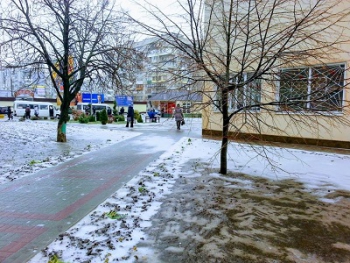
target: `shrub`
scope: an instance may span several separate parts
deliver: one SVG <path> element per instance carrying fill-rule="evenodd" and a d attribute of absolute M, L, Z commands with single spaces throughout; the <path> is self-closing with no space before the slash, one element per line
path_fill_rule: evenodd
<path fill-rule="evenodd" d="M 143 119 L 141 114 L 139 114 L 138 117 L 137 122 L 139 123 L 143 123 Z"/>
<path fill-rule="evenodd" d="M 138 110 L 135 110 L 134 113 L 134 119 L 137 120 L 138 120 L 141 115 L 140 114 Z"/>
<path fill-rule="evenodd" d="M 116 122 L 121 121 L 121 122 L 125 121 L 125 119 L 124 115 L 117 115 L 116 117 L 115 115 L 115 120 Z"/>
<path fill-rule="evenodd" d="M 100 121 L 100 117 L 101 113 L 100 112 L 96 112 L 96 121 Z"/>
<path fill-rule="evenodd" d="M 82 115 L 86 115 L 82 112 L 80 111 L 76 111 L 72 113 L 73 115 L 73 120 L 75 121 L 79 121 L 79 119 Z"/>
<path fill-rule="evenodd" d="M 84 114 L 81 114 L 78 119 L 79 123 L 88 123 L 89 121 L 89 117 Z"/>
<path fill-rule="evenodd" d="M 102 125 L 106 125 L 108 120 L 108 118 L 107 113 L 105 109 L 103 109 L 100 113 L 100 120 L 102 124 Z"/>
<path fill-rule="evenodd" d="M 95 116 L 91 115 L 87 118 L 89 118 L 89 122 L 95 122 L 96 120 L 95 121 Z"/>

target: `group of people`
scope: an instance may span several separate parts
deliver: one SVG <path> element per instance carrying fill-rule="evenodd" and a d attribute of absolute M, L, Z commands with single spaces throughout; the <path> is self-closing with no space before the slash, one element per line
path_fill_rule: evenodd
<path fill-rule="evenodd" d="M 13 112 L 11 106 L 9 106 L 8 105 L 7 110 L 8 121 L 13 120 Z M 30 119 L 31 117 L 31 110 L 29 106 L 30 105 L 28 105 L 25 110 L 25 119 Z M 38 117 L 39 115 L 39 111 L 38 106 L 35 106 L 34 111 L 35 116 Z"/>
<path fill-rule="evenodd" d="M 129 127 L 133 128 L 134 122 L 134 112 L 133 105 L 129 105 L 127 112 L 127 120 L 126 127 L 127 127 L 131 126 Z M 119 115 L 124 115 L 125 111 L 124 107 L 121 107 L 120 112 L 119 110 Z"/>
<path fill-rule="evenodd" d="M 182 109 L 178 103 L 177 106 L 174 108 L 173 115 L 174 120 L 175 118 L 177 130 L 180 130 L 180 128 L 184 121 L 184 117 Z M 127 118 L 126 127 L 130 127 L 132 128 L 134 124 L 134 110 L 132 105 L 129 105 L 127 112 Z M 30 120 L 31 116 L 31 110 L 29 106 L 30 105 L 28 105 L 25 110 L 25 118 Z M 8 106 L 7 113 L 8 117 L 8 121 L 13 119 L 13 112 L 10 106 Z M 39 110 L 38 106 L 34 106 L 34 114 L 37 118 L 39 115 Z M 123 115 L 125 111 L 123 106 L 118 113 L 121 115 Z M 111 115 L 111 111 L 106 114 Z"/>
<path fill-rule="evenodd" d="M 25 116 L 24 114 L 25 119 L 30 119 L 31 117 L 31 109 L 29 105 L 27 105 L 25 109 Z M 8 105 L 7 110 L 8 121 L 13 120 L 13 112 L 11 106 L 9 106 Z M 37 117 L 39 117 L 39 110 L 38 106 L 35 106 L 34 109 L 34 115 Z"/>
<path fill-rule="evenodd" d="M 184 124 L 184 117 L 182 107 L 181 109 L 180 104 L 176 104 L 178 105 L 174 108 L 173 114 L 173 118 L 175 119 L 177 130 L 180 130 L 182 125 Z M 128 108 L 127 115 L 127 120 L 126 127 L 129 127 L 129 124 L 132 129 L 134 122 L 134 110 L 132 105 L 131 104 Z M 124 112 L 124 108 L 122 107 L 119 113 L 119 114 L 123 114 Z"/>

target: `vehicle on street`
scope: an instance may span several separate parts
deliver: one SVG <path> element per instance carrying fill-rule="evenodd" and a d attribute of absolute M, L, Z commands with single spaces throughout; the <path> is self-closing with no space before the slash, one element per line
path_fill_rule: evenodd
<path fill-rule="evenodd" d="M 0 114 L 2 114 L 7 115 L 7 111 L 8 107 L 6 106 L 7 107 L 0 106 Z"/>
<path fill-rule="evenodd" d="M 90 114 L 95 114 L 96 112 L 100 112 L 104 109 L 105 109 L 107 113 L 109 108 L 111 111 L 112 109 L 108 104 L 98 103 L 79 103 L 76 105 L 76 109 L 78 112 L 82 112 Z"/>
<path fill-rule="evenodd" d="M 25 110 L 28 106 L 30 107 L 32 116 L 34 116 L 34 108 L 37 106 L 39 110 L 39 117 L 58 118 L 59 118 L 60 114 L 61 113 L 55 110 L 55 106 L 51 103 L 46 102 L 26 101 L 20 100 L 18 101 L 14 101 L 13 109 L 14 111 L 14 116 L 18 116 L 21 117 L 25 116 Z"/>

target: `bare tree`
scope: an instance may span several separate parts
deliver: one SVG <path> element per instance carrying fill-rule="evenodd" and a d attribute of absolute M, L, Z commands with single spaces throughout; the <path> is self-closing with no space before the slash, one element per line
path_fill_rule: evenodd
<path fill-rule="evenodd" d="M 1 2 L 3 12 L 1 22 L 5 35 L 4 39 L 1 44 L 2 54 L 2 60 L 13 66 L 34 68 L 38 70 L 46 70 L 61 102 L 61 114 L 57 130 L 57 142 L 66 142 L 66 124 L 69 119 L 68 112 L 70 104 L 75 98 L 86 80 L 103 85 L 110 80 L 110 75 L 117 76 L 119 72 L 123 72 L 133 69 L 136 55 L 132 48 L 132 40 L 127 31 L 127 20 L 115 11 L 112 1 L 105 0 L 101 1 L 67 0 L 62 1 L 40 0 L 36 1 L 24 0 L 9 0 Z"/>
<path fill-rule="evenodd" d="M 244 132 L 256 135 L 256 139 L 268 129 L 285 136 L 290 136 L 280 123 L 274 121 L 275 112 L 280 112 L 284 114 L 286 122 L 290 122 L 298 132 L 309 129 L 317 132 L 320 127 L 327 129 L 331 123 L 317 120 L 323 116 L 341 112 L 346 104 L 344 98 L 346 65 L 344 61 L 342 47 L 350 38 L 345 34 L 349 12 L 343 1 L 315 0 L 311 1 L 295 0 L 185 0 L 177 1 L 183 12 L 181 16 L 173 17 L 154 6 L 146 9 L 157 22 L 152 25 L 135 20 L 148 35 L 157 37 L 181 51 L 192 62 L 191 83 L 204 82 L 203 96 L 206 107 L 205 114 L 208 123 L 216 118 L 210 117 L 221 112 L 221 123 L 211 123 L 222 128 L 222 145 L 220 155 L 220 173 L 227 174 L 227 148 L 229 141 L 229 136 Z M 333 121 L 346 122 L 343 117 L 329 119 L 329 122 Z"/>

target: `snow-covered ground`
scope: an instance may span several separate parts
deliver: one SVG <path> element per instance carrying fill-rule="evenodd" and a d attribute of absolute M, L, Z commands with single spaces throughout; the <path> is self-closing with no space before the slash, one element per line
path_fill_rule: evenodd
<path fill-rule="evenodd" d="M 37 254 L 29 263 L 45 263 L 54 256 L 65 262 L 163 262 L 149 243 L 149 230 L 158 228 L 151 219 L 160 211 L 167 199 L 179 186 L 179 180 L 185 180 L 200 179 L 208 169 L 215 169 L 204 178 L 208 184 L 200 187 L 206 187 L 213 180 L 220 180 L 232 190 L 238 182 L 244 190 L 253 188 L 252 180 L 223 176 L 214 171 L 219 167 L 219 156 L 220 142 L 206 139 L 182 138 L 162 155 L 157 161 L 152 163 L 103 203 L 68 231 L 62 234 L 43 251 L 33 251 Z M 228 167 L 230 172 L 240 173 L 275 181 L 290 179 L 303 183 L 305 188 L 323 202 L 338 202 L 328 197 L 330 193 L 339 190 L 350 191 L 350 155 L 271 147 L 252 147 L 243 144 L 231 143 L 228 152 Z M 67 158 L 72 158 L 87 151 L 92 151 L 101 147 L 127 139 L 138 134 L 113 131 L 90 125 L 81 130 L 81 125 L 68 125 L 69 147 L 62 147 L 54 142 L 56 134 L 51 131 L 56 123 L 48 122 L 1 122 L 0 138 L 2 147 L 0 149 L 1 160 L 0 181 L 6 183 L 19 177 L 54 164 Z M 170 246 L 165 249 L 170 253 L 181 254 L 184 250 L 181 246 L 181 238 L 186 239 L 185 232 L 179 232 L 178 247 Z M 187 222 L 195 222 L 204 225 L 209 222 L 198 222 L 202 219 L 182 214 L 181 219 Z M 163 231 L 162 235 L 170 236 L 176 232 L 176 224 L 171 227 Z M 197 240 L 206 238 L 199 233 L 191 232 L 190 238 L 197 234 Z M 200 122 L 194 122 L 193 125 L 200 128 Z M 163 138 L 159 137 L 158 141 L 161 146 Z M 217 251 L 212 246 L 208 251 Z M 294 261 L 298 262 L 312 262 L 310 261 Z"/>

